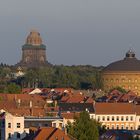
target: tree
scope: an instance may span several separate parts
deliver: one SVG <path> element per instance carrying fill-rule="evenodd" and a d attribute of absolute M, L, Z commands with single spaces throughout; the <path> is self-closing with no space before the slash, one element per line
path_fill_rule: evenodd
<path fill-rule="evenodd" d="M 79 117 L 77 117 L 75 118 L 75 122 L 73 124 L 69 123 L 68 124 L 67 129 L 68 133 L 74 137 L 75 138 L 79 140 L 98 140 L 99 136 L 99 133 L 97 123 L 95 120 L 92 119 L 91 120 L 87 111 L 83 111 L 85 112 L 81 112 Z"/>
<path fill-rule="evenodd" d="M 115 87 L 109 91 L 110 94 L 113 90 L 117 90 L 124 94 L 128 92 L 123 88 L 118 86 L 119 87 Z"/>
<path fill-rule="evenodd" d="M 19 86 L 14 83 L 10 83 L 10 84 L 6 86 L 4 92 L 7 93 L 12 93 L 17 94 L 21 93 L 21 89 L 20 86 Z"/>

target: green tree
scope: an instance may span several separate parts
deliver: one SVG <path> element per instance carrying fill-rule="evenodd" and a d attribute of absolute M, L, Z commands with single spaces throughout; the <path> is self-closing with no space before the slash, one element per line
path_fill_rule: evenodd
<path fill-rule="evenodd" d="M 69 123 L 67 127 L 67 129 L 68 133 L 74 137 L 75 138 L 79 140 L 98 140 L 99 136 L 98 126 L 96 121 L 92 119 L 91 120 L 87 111 L 83 111 L 85 112 L 81 112 L 79 117 L 77 117 L 75 118 L 75 122 L 73 124 Z"/>
<path fill-rule="evenodd" d="M 113 90 L 117 90 L 124 94 L 128 92 L 123 88 L 118 86 L 119 87 L 115 87 L 109 91 L 109 93 L 113 91 Z"/>
<path fill-rule="evenodd" d="M 34 87 L 39 84 L 36 83 L 42 83 L 43 87 L 48 87 L 52 88 L 59 87 L 70 87 L 76 89 L 97 89 L 101 88 L 102 83 L 101 82 L 101 74 L 99 69 L 92 66 L 64 66 L 62 65 L 58 66 L 54 65 L 54 66 L 42 68 L 34 69 L 28 69 L 24 72 L 27 74 L 25 74 L 23 83 L 29 87 Z"/>
<path fill-rule="evenodd" d="M 4 92 L 6 93 L 10 93 L 17 94 L 21 93 L 21 89 L 19 85 L 16 85 L 15 83 L 12 83 L 8 84 L 5 88 Z"/>

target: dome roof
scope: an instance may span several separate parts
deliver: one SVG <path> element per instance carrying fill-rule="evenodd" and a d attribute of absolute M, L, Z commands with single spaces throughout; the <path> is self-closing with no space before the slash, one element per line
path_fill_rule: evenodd
<path fill-rule="evenodd" d="M 40 36 L 40 33 L 34 30 L 32 30 L 28 36 L 26 40 L 26 44 L 36 46 L 38 46 L 42 44 L 42 40 Z"/>
<path fill-rule="evenodd" d="M 117 61 L 110 64 L 103 69 L 104 73 L 106 71 L 140 71 L 140 60 L 139 60 L 135 57 L 135 53 L 131 50 L 130 50 L 126 53 L 126 57 L 122 60 Z"/>

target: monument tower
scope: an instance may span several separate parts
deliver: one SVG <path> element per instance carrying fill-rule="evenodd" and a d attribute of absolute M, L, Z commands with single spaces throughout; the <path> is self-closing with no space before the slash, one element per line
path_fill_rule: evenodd
<path fill-rule="evenodd" d="M 22 60 L 17 64 L 15 65 L 17 66 L 34 68 L 39 67 L 47 66 L 49 64 L 46 59 L 47 59 L 46 56 L 46 47 L 43 43 L 42 45 L 42 40 L 40 36 L 40 33 L 34 30 L 33 29 L 27 37 L 26 42 L 22 47 Z"/>

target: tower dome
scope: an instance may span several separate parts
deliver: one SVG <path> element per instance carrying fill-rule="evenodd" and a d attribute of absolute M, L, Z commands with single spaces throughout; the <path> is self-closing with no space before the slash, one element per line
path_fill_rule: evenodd
<path fill-rule="evenodd" d="M 36 46 L 38 46 L 42 44 L 42 40 L 40 36 L 40 33 L 34 30 L 32 30 L 28 36 L 26 40 L 26 44 Z"/>

